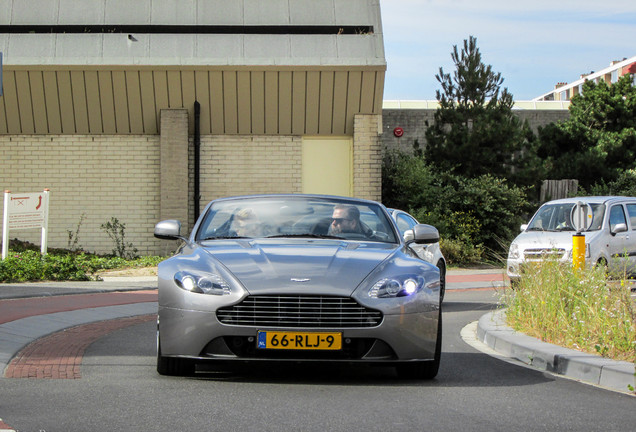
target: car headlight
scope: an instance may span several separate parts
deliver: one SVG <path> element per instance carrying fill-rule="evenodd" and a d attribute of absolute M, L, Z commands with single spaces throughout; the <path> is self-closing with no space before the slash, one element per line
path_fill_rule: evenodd
<path fill-rule="evenodd" d="M 214 273 L 206 274 L 197 274 L 189 272 L 177 272 L 174 277 L 175 284 L 183 289 L 195 293 L 214 295 L 222 296 L 231 294 L 231 286 L 219 275 Z"/>
<path fill-rule="evenodd" d="M 425 282 L 424 278 L 420 276 L 407 276 L 403 278 L 384 278 L 375 283 L 369 291 L 368 294 L 370 298 L 385 298 L 411 296 L 421 290 Z"/>
<path fill-rule="evenodd" d="M 518 244 L 513 242 L 510 246 L 508 257 L 510 259 L 518 259 L 520 256 L 519 252 L 519 248 Z"/>

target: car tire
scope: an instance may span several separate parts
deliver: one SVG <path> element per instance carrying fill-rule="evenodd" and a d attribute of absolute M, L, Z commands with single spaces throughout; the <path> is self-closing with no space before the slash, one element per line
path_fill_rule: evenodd
<path fill-rule="evenodd" d="M 193 360 L 173 357 L 166 357 L 161 355 L 161 349 L 160 344 L 158 344 L 157 351 L 157 371 L 160 375 L 169 376 L 186 376 L 193 375 L 195 371 L 195 364 Z"/>
<path fill-rule="evenodd" d="M 439 260 L 437 264 L 440 274 L 440 305 L 443 301 L 445 293 L 446 281 L 446 267 L 444 262 L 445 261 Z"/>
<path fill-rule="evenodd" d="M 433 379 L 437 376 L 439 369 L 441 357 L 442 335 L 442 317 L 441 306 L 440 308 L 436 344 L 434 358 L 432 361 L 423 361 L 401 364 L 395 367 L 399 378 L 404 379 L 427 380 Z"/>

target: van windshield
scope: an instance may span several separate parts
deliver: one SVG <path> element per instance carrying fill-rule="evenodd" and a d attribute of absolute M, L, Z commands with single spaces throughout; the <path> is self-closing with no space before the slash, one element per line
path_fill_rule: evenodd
<path fill-rule="evenodd" d="M 548 204 L 541 207 L 533 217 L 528 226 L 527 231 L 575 231 L 571 219 L 572 208 L 576 205 L 573 203 L 562 203 L 560 204 Z M 604 204 L 590 204 L 593 214 L 592 225 L 588 231 L 595 231 L 600 229 L 602 224 L 604 213 Z"/>

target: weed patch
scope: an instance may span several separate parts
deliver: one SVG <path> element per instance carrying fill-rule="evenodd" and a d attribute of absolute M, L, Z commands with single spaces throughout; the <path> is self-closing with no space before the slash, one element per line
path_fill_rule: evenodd
<path fill-rule="evenodd" d="M 571 265 L 552 260 L 546 260 L 540 263 L 525 266 L 515 289 L 504 294 L 503 302 L 508 308 L 507 314 L 508 324 L 514 329 L 547 342 L 614 359 L 634 362 L 636 349 L 636 310 L 625 280 L 609 279 L 603 268 L 595 268 L 584 270 L 572 270 Z"/>

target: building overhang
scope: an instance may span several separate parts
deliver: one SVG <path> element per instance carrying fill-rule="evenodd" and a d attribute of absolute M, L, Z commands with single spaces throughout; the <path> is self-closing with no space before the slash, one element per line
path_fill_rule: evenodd
<path fill-rule="evenodd" d="M 351 135 L 353 131 L 353 118 L 356 113 L 381 114 L 385 71 L 385 65 L 312 65 L 308 66 L 274 65 L 210 65 L 5 65 L 3 75 L 4 93 L 0 100 L 0 134 L 158 134 L 158 120 L 161 109 L 184 108 L 190 112 L 190 130 L 193 131 L 193 108 L 196 100 L 201 104 L 201 134 L 282 134 L 315 135 Z"/>

